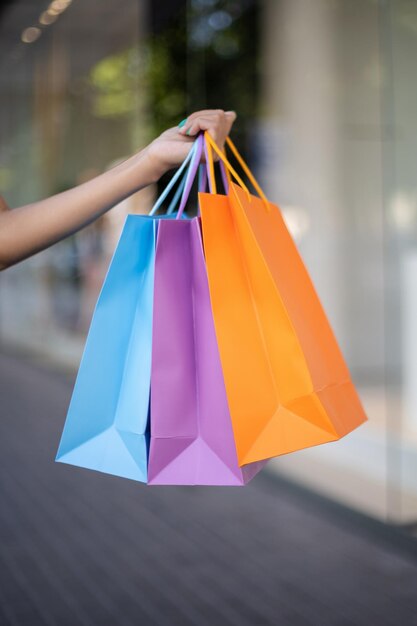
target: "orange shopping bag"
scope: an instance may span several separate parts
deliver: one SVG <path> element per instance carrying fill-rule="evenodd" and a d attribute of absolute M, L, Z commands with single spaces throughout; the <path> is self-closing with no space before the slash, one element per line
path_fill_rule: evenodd
<path fill-rule="evenodd" d="M 285 224 L 278 206 L 268 201 L 229 137 L 227 141 L 261 198 L 252 195 L 206 130 L 205 143 L 211 193 L 199 193 L 204 246 L 214 321 L 239 461 L 241 465 L 340 439 L 367 420 L 347 367 L 307 270 Z M 228 195 L 216 194 L 211 147 L 215 150 L 227 169 L 241 185 L 232 182 L 228 173 L 229 186 Z"/>

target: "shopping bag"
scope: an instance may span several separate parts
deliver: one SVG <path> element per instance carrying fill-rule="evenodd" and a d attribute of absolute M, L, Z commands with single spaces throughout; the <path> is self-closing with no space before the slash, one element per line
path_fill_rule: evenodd
<path fill-rule="evenodd" d="M 199 218 L 179 220 L 184 204 L 184 200 L 175 220 L 160 222 L 158 229 L 155 266 L 151 387 L 150 442 L 148 484 L 205 485 L 244 485 L 265 465 L 264 461 L 239 468 L 214 327 L 202 244 Z M 199 135 L 200 152 L 203 137 Z M 196 165 L 201 153 L 196 152 Z M 189 191 L 189 184 L 185 191 L 185 199 Z"/>
<path fill-rule="evenodd" d="M 240 465 L 340 439 L 367 420 L 365 413 L 330 325 L 302 259 L 287 229 L 278 206 L 267 200 L 264 194 L 259 198 L 249 193 L 248 189 L 206 131 L 205 142 L 211 193 L 199 193 L 204 246 L 214 321 Z M 211 149 L 215 149 L 238 183 L 230 182 L 227 196 L 216 194 Z M 258 185 L 245 164 L 245 171 Z M 229 138 L 227 143 L 238 153 Z"/>
<path fill-rule="evenodd" d="M 58 461 L 140 481 L 146 482 L 149 439 L 149 418 L 154 270 L 157 225 L 160 218 L 130 214 L 126 219 L 101 289 L 93 314 L 71 399 L 56 459 Z M 155 213 L 182 172 L 191 160 L 195 150 L 194 146 L 150 212 Z"/>
<path fill-rule="evenodd" d="M 151 390 L 150 452 L 148 474 L 148 484 L 244 485 L 264 466 L 262 462 L 242 467 L 238 466 L 236 449 L 214 328 L 198 218 L 188 221 L 167 221 L 159 223 L 156 252 Z"/>
<path fill-rule="evenodd" d="M 56 459 L 57 461 L 145 482 L 147 478 L 147 432 L 150 380 L 154 266 L 156 235 L 156 221 L 146 216 L 128 215 L 108 270 L 94 310 L 67 415 Z"/>

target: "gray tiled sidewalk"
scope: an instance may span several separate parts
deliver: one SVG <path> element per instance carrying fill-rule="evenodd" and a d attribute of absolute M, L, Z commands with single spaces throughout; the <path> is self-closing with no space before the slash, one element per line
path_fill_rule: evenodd
<path fill-rule="evenodd" d="M 263 625 L 296 626 L 417 626 L 417 557 L 379 524 L 366 528 L 360 516 L 350 515 L 287 483 L 261 474 L 246 488 L 187 488 L 149 487 L 133 482 L 53 462 L 75 378 L 3 353 L 0 359 L 0 625 L 178 626 L 259 626 Z"/>

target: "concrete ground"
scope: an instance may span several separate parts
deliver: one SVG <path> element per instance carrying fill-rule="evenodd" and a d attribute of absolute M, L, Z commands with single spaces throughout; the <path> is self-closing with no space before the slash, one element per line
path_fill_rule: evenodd
<path fill-rule="evenodd" d="M 266 470 L 245 488 L 151 487 L 130 481 L 54 462 L 75 377 L 6 352 L 0 353 L 0 626 L 97 626 L 273 626 L 417 626 L 417 542 L 393 528 L 320 497 L 282 477 L 269 475 Z"/>

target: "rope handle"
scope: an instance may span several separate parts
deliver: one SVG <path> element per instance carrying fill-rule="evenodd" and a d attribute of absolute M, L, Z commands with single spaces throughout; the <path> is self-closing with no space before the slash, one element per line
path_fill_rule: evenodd
<path fill-rule="evenodd" d="M 184 188 L 181 200 L 176 219 L 180 219 L 184 210 L 186 204 L 200 163 L 202 152 L 204 140 L 202 133 L 199 133 L 194 143 L 195 145 L 190 165 L 187 172 Z"/>
<path fill-rule="evenodd" d="M 211 147 L 216 152 L 219 158 L 223 163 L 225 167 L 234 177 L 245 192 L 250 200 L 250 193 L 247 187 L 213 139 L 207 129 L 204 133 L 205 145 L 205 153 L 208 166 L 207 170 L 208 172 L 210 192 L 212 193 L 216 193 L 216 186 L 214 174 L 214 167 Z M 271 209 L 268 199 L 257 181 L 235 146 L 230 137 L 226 137 L 226 142 L 254 187 L 263 201 L 268 211 Z"/>
<path fill-rule="evenodd" d="M 161 194 L 156 201 L 149 213 L 150 216 L 154 215 L 159 208 L 162 204 L 165 199 L 188 164 L 192 159 L 196 150 L 197 146 L 195 141 L 183 162 L 180 167 L 175 174 L 171 179 Z M 176 201 L 178 198 L 176 195 Z"/>
<path fill-rule="evenodd" d="M 250 192 L 246 185 L 226 157 L 226 153 L 219 148 L 208 131 L 199 133 L 188 154 L 179 168 L 155 203 L 150 212 L 150 216 L 154 215 L 186 167 L 190 163 L 185 174 L 176 191 L 175 195 L 170 204 L 166 214 L 171 214 L 174 210 L 181 195 L 181 200 L 178 212 L 177 219 L 181 219 L 194 180 L 198 169 L 199 173 L 199 191 L 204 191 L 207 177 L 210 193 L 217 194 L 212 149 L 216 152 L 220 160 L 221 173 L 224 187 L 227 195 L 232 175 L 247 195 L 249 201 L 251 201 Z M 269 211 L 271 207 L 265 195 L 257 181 L 230 138 L 226 136 L 226 142 Z M 205 153 L 206 163 L 201 165 L 200 161 L 203 148 Z"/>

